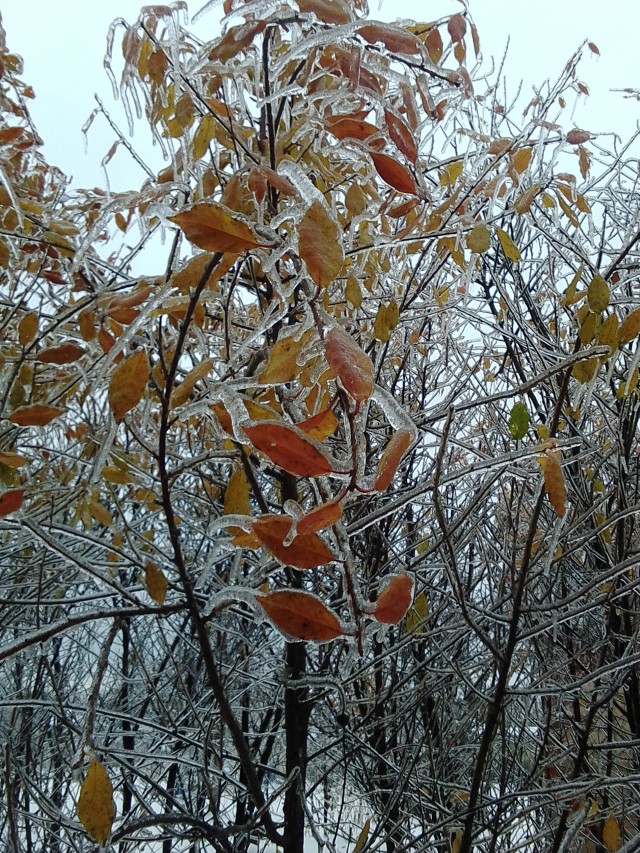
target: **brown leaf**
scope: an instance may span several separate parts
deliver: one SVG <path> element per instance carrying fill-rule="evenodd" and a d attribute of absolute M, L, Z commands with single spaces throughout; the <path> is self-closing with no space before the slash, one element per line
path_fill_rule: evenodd
<path fill-rule="evenodd" d="M 440 61 L 443 53 L 443 43 L 441 35 L 438 28 L 432 28 L 429 32 L 425 39 L 425 44 L 430 58 L 433 63 L 436 64 Z"/>
<path fill-rule="evenodd" d="M 411 603 L 413 592 L 413 579 L 404 571 L 390 577 L 379 594 L 372 614 L 377 621 L 387 624 L 396 624 L 403 618 Z"/>
<path fill-rule="evenodd" d="M 591 134 L 585 130 L 577 129 L 573 129 L 567 133 L 566 137 L 566 141 L 571 144 L 578 145 L 583 143 L 591 139 Z"/>
<path fill-rule="evenodd" d="M 619 337 L 620 343 L 624 345 L 640 335 L 640 308 L 637 308 L 624 318 L 619 327 Z"/>
<path fill-rule="evenodd" d="M 412 132 L 402 119 L 389 110 L 385 110 L 385 119 L 390 137 L 399 149 L 411 162 L 415 164 L 418 152 L 416 143 Z"/>
<path fill-rule="evenodd" d="M 42 350 L 38 353 L 37 360 L 44 363 L 60 365 L 71 363 L 76 361 L 83 356 L 85 352 L 84 348 L 72 342 L 67 342 L 60 345 Z"/>
<path fill-rule="evenodd" d="M 115 420 L 119 423 L 131 409 L 139 403 L 143 396 L 146 388 L 149 375 L 149 365 L 146 350 L 140 349 L 126 359 L 114 370 L 109 387 L 109 401 Z"/>
<path fill-rule="evenodd" d="M 373 488 L 377 491 L 385 491 L 390 485 L 403 457 L 413 438 L 412 430 L 406 429 L 400 429 L 393 434 L 384 451 L 378 463 L 376 477 Z"/>
<path fill-rule="evenodd" d="M 44 426 L 57 417 L 63 414 L 65 410 L 54 406 L 36 404 L 30 406 L 22 407 L 14 410 L 8 418 L 9 421 L 20 426 Z"/>
<path fill-rule="evenodd" d="M 238 466 L 233 470 L 226 488 L 224 500 L 224 507 L 223 511 L 225 515 L 251 515 L 249 486 L 243 466 Z"/>
<path fill-rule="evenodd" d="M 380 42 L 384 44 L 387 50 L 396 53 L 403 53 L 412 55 L 420 53 L 420 42 L 416 36 L 398 26 L 379 24 L 366 24 L 358 28 L 359 35 L 369 43 L 373 44 Z"/>
<path fill-rule="evenodd" d="M 263 515 L 253 521 L 252 530 L 262 545 L 279 561 L 283 564 L 303 569 L 317 568 L 334 560 L 335 556 L 323 540 L 315 532 L 296 536 L 288 546 L 284 544 L 291 531 L 292 520 L 289 516 L 271 515 Z"/>
<path fill-rule="evenodd" d="M 546 451 L 543 457 L 539 457 L 539 461 L 543 470 L 545 489 L 550 502 L 558 516 L 564 516 L 566 512 L 566 501 L 567 493 L 559 456 L 558 452 Z"/>
<path fill-rule="evenodd" d="M 180 228 L 191 243 L 209 252 L 229 252 L 240 253 L 256 248 L 270 245 L 257 235 L 244 220 L 224 205 L 211 202 L 199 202 L 173 216 L 168 218 Z"/>
<path fill-rule="evenodd" d="M 459 13 L 452 16 L 449 20 L 447 26 L 448 31 L 451 38 L 452 42 L 461 42 L 466 33 L 467 27 L 466 19 Z"/>
<path fill-rule="evenodd" d="M 155 562 L 147 560 L 145 568 L 145 585 L 150 596 L 154 601 L 160 605 L 164 603 L 168 587 L 168 582 L 164 574 Z"/>
<path fill-rule="evenodd" d="M 36 312 L 29 312 L 22 317 L 18 326 L 18 336 L 19 342 L 22 347 L 25 347 L 35 339 L 38 329 L 38 316 Z"/>
<path fill-rule="evenodd" d="M 0 451 L 0 464 L 4 465 L 10 468 L 17 469 L 28 463 L 27 458 L 17 453 L 10 451 Z"/>
<path fill-rule="evenodd" d="M 370 397 L 375 387 L 374 368 L 370 359 L 347 332 L 338 326 L 331 328 L 325 337 L 324 342 L 327 360 L 332 369 L 346 391 L 358 402 L 364 401 Z"/>
<path fill-rule="evenodd" d="M 318 19 L 326 23 L 339 24 L 349 23 L 353 18 L 353 14 L 346 4 L 344 4 L 338 0 L 298 0 L 298 5 L 302 13 L 314 13 Z"/>
<path fill-rule="evenodd" d="M 18 510 L 22 505 L 24 497 L 24 491 L 21 489 L 14 489 L 6 492 L 0 496 L 0 519 Z"/>
<path fill-rule="evenodd" d="M 622 845 L 622 837 L 618 821 L 614 813 L 611 813 L 606 819 L 603 824 L 602 835 L 602 841 L 608 853 L 616 853 Z"/>
<path fill-rule="evenodd" d="M 336 220 L 332 217 L 321 203 L 316 201 L 307 210 L 300 224 L 298 235 L 298 244 L 300 256 L 305 263 L 310 276 L 319 287 L 325 287 L 333 281 L 340 273 L 344 264 L 344 254 L 341 230 Z"/>
<path fill-rule="evenodd" d="M 408 194 L 417 194 L 418 190 L 414 179 L 410 172 L 397 160 L 385 154 L 377 152 L 371 152 L 371 156 L 376 170 L 383 181 L 396 190 Z"/>
<path fill-rule="evenodd" d="M 105 845 L 109 837 L 115 813 L 112 784 L 106 771 L 102 764 L 93 758 L 81 787 L 77 808 L 78 818 L 91 837 L 101 846 Z"/>
<path fill-rule="evenodd" d="M 279 630 L 292 637 L 302 640 L 329 641 L 345 633 L 338 618 L 320 599 L 306 592 L 291 590 L 284 590 L 255 596 L 270 619 Z"/>
<path fill-rule="evenodd" d="M 299 476 L 317 477 L 327 474 L 334 470 L 334 466 L 320 450 L 304 434 L 292 427 L 282 423 L 266 422 L 252 426 L 243 426 L 244 431 L 254 446 L 266 455 L 275 464 L 289 473 Z"/>

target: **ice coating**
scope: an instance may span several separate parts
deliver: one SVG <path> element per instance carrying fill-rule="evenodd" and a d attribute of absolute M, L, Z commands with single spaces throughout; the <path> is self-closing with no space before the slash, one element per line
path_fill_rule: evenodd
<path fill-rule="evenodd" d="M 369 358 L 348 333 L 340 327 L 335 326 L 326 333 L 324 344 L 327 360 L 347 392 L 359 403 L 371 397 L 375 387 L 375 381 L 373 364 Z"/>

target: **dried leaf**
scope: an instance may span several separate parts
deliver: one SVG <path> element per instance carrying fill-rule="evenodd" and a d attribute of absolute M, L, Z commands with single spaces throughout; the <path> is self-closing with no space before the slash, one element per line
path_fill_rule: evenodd
<path fill-rule="evenodd" d="M 613 313 L 606 318 L 598 333 L 598 345 L 609 346 L 612 352 L 618 348 L 620 341 L 620 328 L 617 314 Z"/>
<path fill-rule="evenodd" d="M 565 483 L 560 461 L 560 455 L 556 452 L 550 451 L 546 451 L 542 457 L 538 458 L 543 471 L 545 489 L 550 502 L 558 516 L 564 516 L 566 512 L 566 499 L 567 495 Z"/>
<path fill-rule="evenodd" d="M 522 148 L 515 152 L 512 157 L 512 163 L 513 167 L 518 174 L 521 174 L 527 170 L 531 161 L 533 150 L 532 148 Z"/>
<path fill-rule="evenodd" d="M 333 281 L 340 273 L 344 264 L 344 255 L 341 230 L 336 220 L 332 217 L 321 203 L 316 201 L 307 210 L 300 224 L 298 235 L 299 255 L 305 262 L 310 276 L 319 287 L 325 287 Z"/>
<path fill-rule="evenodd" d="M 28 346 L 36 337 L 38 329 L 38 315 L 34 312 L 29 312 L 22 317 L 18 326 L 18 339 L 21 346 L 24 347 Z"/>
<path fill-rule="evenodd" d="M 589 152 L 581 145 L 579 148 L 579 167 L 582 178 L 585 180 L 587 179 L 589 173 L 591 158 Z"/>
<path fill-rule="evenodd" d="M 496 232 L 503 252 L 506 257 L 513 262 L 518 262 L 520 259 L 520 252 L 510 236 L 503 230 L 499 228 L 496 228 Z"/>
<path fill-rule="evenodd" d="M 414 583 L 412 578 L 404 571 L 390 577 L 379 594 L 372 614 L 377 621 L 388 624 L 397 624 L 403 617 L 411 604 Z"/>
<path fill-rule="evenodd" d="M 251 511 L 249 486 L 243 466 L 238 466 L 233 470 L 226 488 L 224 500 L 224 509 L 223 511 L 225 515 L 250 515 Z"/>
<path fill-rule="evenodd" d="M 640 308 L 637 308 L 624 318 L 620 325 L 619 334 L 620 343 L 623 345 L 629 342 L 640 335 Z"/>
<path fill-rule="evenodd" d="M 619 824 L 615 814 L 611 813 L 604 822 L 602 832 L 602 840 L 604 845 L 609 853 L 616 853 L 622 845 L 622 837 Z"/>
<path fill-rule="evenodd" d="M 381 303 L 374 319 L 373 332 L 375 338 L 384 343 L 390 340 L 391 334 L 398 324 L 399 320 L 399 309 L 395 299 L 391 299 L 386 305 Z"/>
<path fill-rule="evenodd" d="M 592 379 L 600 364 L 599 358 L 588 358 L 577 362 L 573 365 L 572 372 L 573 377 L 581 384 L 586 384 Z"/>
<path fill-rule="evenodd" d="M 338 115 L 334 116 L 328 116 L 325 121 L 326 128 L 337 138 L 341 140 L 350 138 L 354 139 L 363 140 L 370 138 L 369 137 L 379 133 L 379 128 L 356 115 Z"/>
<path fill-rule="evenodd" d="M 36 404 L 16 409 L 12 413 L 8 418 L 9 421 L 20 426 L 44 426 L 57 417 L 63 414 L 65 410 L 54 406 Z"/>
<path fill-rule="evenodd" d="M 400 192 L 408 194 L 417 194 L 418 190 L 414 179 L 410 172 L 397 160 L 385 154 L 377 152 L 371 152 L 371 156 L 376 170 L 385 183 Z"/>
<path fill-rule="evenodd" d="M 298 0 L 298 5 L 302 13 L 314 13 L 318 19 L 326 23 L 337 24 L 342 24 L 349 23 L 352 19 L 352 13 L 348 7 L 338 0 Z"/>
<path fill-rule="evenodd" d="M 436 64 L 440 61 L 443 53 L 443 43 L 441 35 L 437 27 L 435 27 L 429 31 L 425 39 L 425 44 L 430 58 L 433 63 Z"/>
<path fill-rule="evenodd" d="M 346 331 L 339 327 L 332 327 L 326 335 L 324 342 L 327 360 L 332 369 L 346 391 L 358 402 L 364 401 L 370 397 L 375 387 L 374 368 L 369 358 Z"/>
<path fill-rule="evenodd" d="M 306 592 L 291 590 L 284 590 L 262 595 L 256 595 L 256 599 L 263 608 L 270 619 L 278 629 L 288 636 L 301 640 L 329 641 L 345 633 L 338 618 L 319 598 Z"/>
<path fill-rule="evenodd" d="M 466 240 L 467 247 L 474 253 L 481 254 L 487 251 L 490 247 L 491 241 L 489 229 L 484 223 L 477 223 L 468 234 Z"/>
<path fill-rule="evenodd" d="M 355 275 L 350 275 L 347 280 L 347 283 L 345 289 L 345 298 L 356 310 L 362 305 L 362 293 L 358 279 Z"/>
<path fill-rule="evenodd" d="M 585 130 L 577 129 L 573 129 L 567 133 L 566 137 L 566 141 L 570 144 L 577 145 L 581 144 L 591 139 L 591 134 Z"/>
<path fill-rule="evenodd" d="M 61 365 L 75 362 L 84 355 L 86 349 L 72 342 L 67 342 L 54 347 L 39 351 L 37 358 L 39 362 Z"/>
<path fill-rule="evenodd" d="M 285 383 L 291 381 L 299 375 L 303 365 L 298 363 L 298 359 L 309 338 L 308 333 L 297 339 L 292 335 L 279 338 L 272 349 L 267 362 L 259 377 L 260 383 L 265 384 Z"/>
<path fill-rule="evenodd" d="M 28 463 L 27 458 L 17 453 L 10 451 L 0 451 L 0 464 L 15 469 L 19 468 Z"/>
<path fill-rule="evenodd" d="M 393 434 L 384 451 L 378 463 L 374 486 L 374 490 L 379 491 L 385 491 L 390 485 L 404 455 L 411 443 L 413 438 L 413 433 L 408 429 L 400 429 Z"/>
<path fill-rule="evenodd" d="M 198 381 L 209 375 L 213 366 L 213 359 L 206 359 L 189 371 L 181 383 L 172 390 L 170 403 L 171 407 L 177 407 L 183 405 L 190 397 Z"/>
<path fill-rule="evenodd" d="M 109 387 L 109 401 L 115 420 L 119 423 L 131 409 L 139 403 L 143 396 L 146 388 L 150 370 L 146 350 L 140 349 L 126 359 L 114 370 Z"/>
<path fill-rule="evenodd" d="M 467 27 L 466 19 L 460 14 L 455 14 L 449 19 L 447 27 L 452 42 L 461 42 L 466 33 Z"/>
<path fill-rule="evenodd" d="M 358 32 L 365 40 L 371 44 L 378 42 L 383 43 L 388 51 L 396 53 L 415 54 L 420 53 L 420 43 L 416 36 L 401 27 L 375 23 L 377 24 L 366 24 L 358 28 Z"/>
<path fill-rule="evenodd" d="M 606 282 L 600 275 L 596 274 L 588 286 L 587 295 L 589 306 L 594 313 L 600 314 L 608 307 L 610 299 L 610 293 L 609 288 Z"/>
<path fill-rule="evenodd" d="M 389 110 L 385 110 L 384 115 L 390 137 L 399 149 L 412 163 L 416 163 L 418 151 L 414 136 L 412 132 L 402 119 Z"/>
<path fill-rule="evenodd" d="M 260 247 L 265 247 L 271 245 L 257 235 L 244 220 L 224 205 L 211 202 L 199 202 L 173 216 L 168 218 L 180 228 L 191 243 L 209 252 L 228 252 L 239 253 Z"/>
<path fill-rule="evenodd" d="M 265 422 L 252 426 L 244 426 L 243 429 L 255 448 L 264 453 L 275 464 L 289 473 L 299 476 L 315 477 L 324 475 L 334 471 L 334 465 L 311 440 L 305 437 L 303 433 L 283 423 Z"/>
<path fill-rule="evenodd" d="M 110 834 L 115 812 L 112 784 L 106 771 L 102 764 L 93 758 L 81 787 L 77 808 L 78 818 L 91 837 L 101 846 L 105 845 Z"/>
<path fill-rule="evenodd" d="M 0 519 L 18 510 L 22 505 L 24 498 L 24 492 L 21 488 L 4 492 L 0 497 Z"/>
<path fill-rule="evenodd" d="M 534 184 L 518 196 L 514 203 L 514 211 L 520 216 L 528 212 L 534 200 L 539 193 L 541 188 L 539 184 Z"/>
<path fill-rule="evenodd" d="M 263 546 L 278 560 L 283 564 L 303 569 L 310 569 L 329 563 L 335 559 L 334 554 L 320 537 L 316 533 L 312 533 L 296 536 L 288 546 L 284 544 L 291 531 L 292 520 L 289 516 L 279 515 L 263 515 L 253 520 L 252 531 Z"/>
<path fill-rule="evenodd" d="M 168 582 L 164 574 L 155 562 L 147 560 L 145 568 L 145 585 L 150 596 L 154 601 L 160 605 L 164 603 L 168 587 Z"/>

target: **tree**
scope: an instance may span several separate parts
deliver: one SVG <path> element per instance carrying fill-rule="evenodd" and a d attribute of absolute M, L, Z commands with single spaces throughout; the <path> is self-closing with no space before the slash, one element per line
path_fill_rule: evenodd
<path fill-rule="evenodd" d="M 637 170 L 628 148 L 608 152 L 580 128 L 565 132 L 552 113 L 583 86 L 573 56 L 560 80 L 528 105 L 521 125 L 475 66 L 480 41 L 468 10 L 438 21 L 402 27 L 366 20 L 364 3 L 306 0 L 272 8 L 226 1 L 227 26 L 221 37 L 202 45 L 182 29 L 177 9 L 151 6 L 121 34 L 124 69 L 119 89 L 131 115 L 143 112 L 170 165 L 133 193 L 67 193 L 64 181 L 40 156 L 18 58 L 2 47 L 2 173 L 0 262 L 6 282 L 3 310 L 2 532 L 3 836 L 13 850 L 80 850 L 88 836 L 121 850 L 302 850 L 307 830 L 321 848 L 369 850 L 630 850 L 638 844 L 638 445 Z M 132 274 L 131 264 L 156 232 L 169 238 L 161 272 Z"/>

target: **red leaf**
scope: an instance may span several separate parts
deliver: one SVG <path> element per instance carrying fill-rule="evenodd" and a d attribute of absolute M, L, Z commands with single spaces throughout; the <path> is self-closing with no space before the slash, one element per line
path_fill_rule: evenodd
<path fill-rule="evenodd" d="M 347 392 L 358 402 L 368 399 L 371 395 L 375 387 L 374 368 L 369 358 L 346 331 L 339 327 L 334 327 L 326 334 L 324 342 L 326 356 L 329 364 Z"/>
<path fill-rule="evenodd" d="M 409 194 L 417 194 L 417 187 L 414 179 L 410 172 L 399 162 L 390 156 L 376 152 L 371 152 L 371 156 L 376 170 L 380 176 L 388 185 L 401 192 Z"/>
<path fill-rule="evenodd" d="M 461 42 L 465 35 L 467 28 L 467 24 L 465 18 L 460 14 L 454 14 L 449 20 L 447 27 L 452 40 L 452 42 Z"/>
<path fill-rule="evenodd" d="M 404 454 L 411 443 L 413 436 L 411 430 L 407 429 L 401 429 L 394 433 L 386 447 L 378 463 L 376 478 L 374 485 L 375 491 L 385 491 L 390 485 Z"/>
<path fill-rule="evenodd" d="M 315 533 L 308 533 L 297 536 L 288 546 L 283 543 L 291 531 L 292 520 L 289 516 L 271 515 L 263 515 L 253 521 L 252 530 L 258 540 L 275 558 L 285 565 L 293 566 L 302 569 L 316 568 L 334 560 L 335 556 L 323 540 Z"/>
<path fill-rule="evenodd" d="M 342 507 L 340 501 L 334 499 L 318 506 L 300 518 L 295 526 L 297 536 L 314 533 L 332 526 L 342 517 Z"/>
<path fill-rule="evenodd" d="M 375 608 L 371 613 L 377 621 L 389 624 L 396 624 L 403 618 L 411 603 L 413 592 L 413 580 L 405 571 L 390 577 L 378 597 Z"/>
<path fill-rule="evenodd" d="M 364 140 L 379 132 L 379 128 L 365 121 L 361 118 L 355 115 L 339 115 L 335 116 L 330 116 L 325 119 L 325 125 L 330 132 L 338 139 L 352 138 L 360 140 Z"/>
<path fill-rule="evenodd" d="M 411 162 L 415 164 L 417 157 L 417 146 L 413 134 L 407 125 L 391 111 L 385 109 L 385 118 L 389 132 L 391 138 L 398 148 Z"/>
<path fill-rule="evenodd" d="M 7 491 L 0 496 L 0 519 L 18 510 L 22 505 L 24 497 L 24 491 L 21 489 Z"/>
<path fill-rule="evenodd" d="M 84 355 L 86 349 L 74 343 L 69 342 L 40 351 L 37 358 L 41 362 L 59 365 L 71 363 L 76 361 Z"/>
<path fill-rule="evenodd" d="M 334 472 L 334 466 L 312 441 L 294 428 L 281 423 L 271 422 L 266 422 L 252 426 L 244 426 L 243 429 L 254 446 L 265 454 L 278 466 L 289 473 L 299 476 L 315 477 Z"/>
<path fill-rule="evenodd" d="M 585 130 L 577 129 L 573 129 L 567 133 L 566 138 L 567 142 L 574 145 L 581 144 L 591 139 L 591 134 Z"/>
<path fill-rule="evenodd" d="M 283 590 L 263 595 L 255 595 L 257 599 L 270 619 L 279 630 L 292 637 L 302 640 L 328 641 L 345 634 L 338 617 L 317 598 L 306 592 L 290 590 Z"/>

